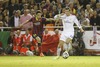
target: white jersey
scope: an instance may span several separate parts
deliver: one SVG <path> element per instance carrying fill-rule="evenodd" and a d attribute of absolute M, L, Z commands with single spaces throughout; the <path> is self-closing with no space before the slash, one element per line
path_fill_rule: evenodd
<path fill-rule="evenodd" d="M 80 29 L 81 27 L 81 26 L 75 15 L 69 15 L 71 16 L 66 16 L 66 18 L 60 18 L 62 19 L 63 27 L 63 33 L 72 32 L 74 32 L 74 22 Z"/>

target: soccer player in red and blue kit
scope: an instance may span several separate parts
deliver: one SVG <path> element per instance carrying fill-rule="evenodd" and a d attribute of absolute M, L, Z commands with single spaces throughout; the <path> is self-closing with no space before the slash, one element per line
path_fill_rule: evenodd
<path fill-rule="evenodd" d="M 41 11 L 38 10 L 36 13 L 36 16 L 31 18 L 32 19 L 28 20 L 20 25 L 21 26 L 22 26 L 27 23 L 31 21 L 33 24 L 33 34 L 37 34 L 38 36 L 42 37 L 43 29 L 43 27 L 46 23 L 46 21 L 50 21 L 46 18 L 41 17 L 42 14 Z"/>

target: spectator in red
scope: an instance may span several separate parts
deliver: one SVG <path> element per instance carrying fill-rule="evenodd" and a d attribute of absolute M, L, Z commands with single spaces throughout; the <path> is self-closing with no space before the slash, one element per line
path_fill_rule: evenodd
<path fill-rule="evenodd" d="M 55 31 L 55 35 L 54 33 L 53 37 L 49 51 L 50 51 L 52 55 L 56 55 L 57 48 L 59 41 L 60 33 L 59 35 L 59 30 L 57 28 Z"/>
<path fill-rule="evenodd" d="M 48 40 L 46 39 L 50 39 L 48 38 L 52 36 L 50 35 L 48 29 L 45 29 L 44 34 L 43 32 L 42 44 L 44 44 L 47 42 L 44 42 Z"/>
<path fill-rule="evenodd" d="M 38 49 L 40 45 L 41 47 L 41 38 L 40 38 L 35 34 L 33 34 L 32 45 L 30 45 L 30 49 L 35 55 L 38 51 L 39 53 L 39 49 Z M 29 28 L 28 31 L 29 29 L 29 34 L 32 35 L 32 29 Z"/>
<path fill-rule="evenodd" d="M 30 49 L 33 53 L 34 54 L 36 54 L 36 56 L 39 51 L 38 47 L 39 49 L 38 44 L 38 43 L 36 39 L 33 38 L 32 42 L 32 46 L 31 44 Z"/>
<path fill-rule="evenodd" d="M 43 34 L 42 41 L 41 52 L 43 52 L 46 56 L 49 50 L 49 46 L 52 40 L 52 38 L 50 34 L 48 33 L 48 29 L 46 29 Z"/>
<path fill-rule="evenodd" d="M 13 49 L 13 53 L 18 55 L 20 51 L 22 44 L 22 38 L 21 31 L 19 30 L 17 30 L 14 38 L 14 42 L 13 45 L 14 43 Z"/>
<path fill-rule="evenodd" d="M 31 49 L 29 48 L 31 47 L 33 38 L 29 31 L 30 30 L 26 30 L 25 36 L 24 34 L 23 37 L 23 42 L 22 47 L 20 51 L 21 56 L 22 55 L 26 55 L 26 52 Z"/>
<path fill-rule="evenodd" d="M 57 29 L 55 30 L 55 34 L 51 36 L 51 34 L 49 34 L 47 29 L 46 29 L 43 36 L 42 45 L 42 51 L 46 56 L 49 52 L 50 55 L 56 55 L 57 46 L 59 42 L 59 36 L 60 38 L 59 30 Z"/>

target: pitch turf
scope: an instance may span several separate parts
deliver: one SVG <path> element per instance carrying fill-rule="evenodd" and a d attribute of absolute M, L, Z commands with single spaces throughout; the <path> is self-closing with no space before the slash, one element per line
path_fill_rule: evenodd
<path fill-rule="evenodd" d="M 56 60 L 55 61 L 54 56 L 38 57 L 40 56 L 0 56 L 0 67 L 100 67 L 100 56 L 71 56 L 67 59 L 63 59 L 62 56 L 60 59 Z"/>

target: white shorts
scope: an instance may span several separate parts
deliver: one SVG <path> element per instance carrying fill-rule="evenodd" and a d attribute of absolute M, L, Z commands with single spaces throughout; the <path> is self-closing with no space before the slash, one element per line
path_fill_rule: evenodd
<path fill-rule="evenodd" d="M 62 32 L 61 35 L 60 40 L 64 41 L 65 43 L 67 39 L 68 38 L 69 38 L 73 39 L 74 35 L 74 32 L 68 32 L 66 33 Z"/>

